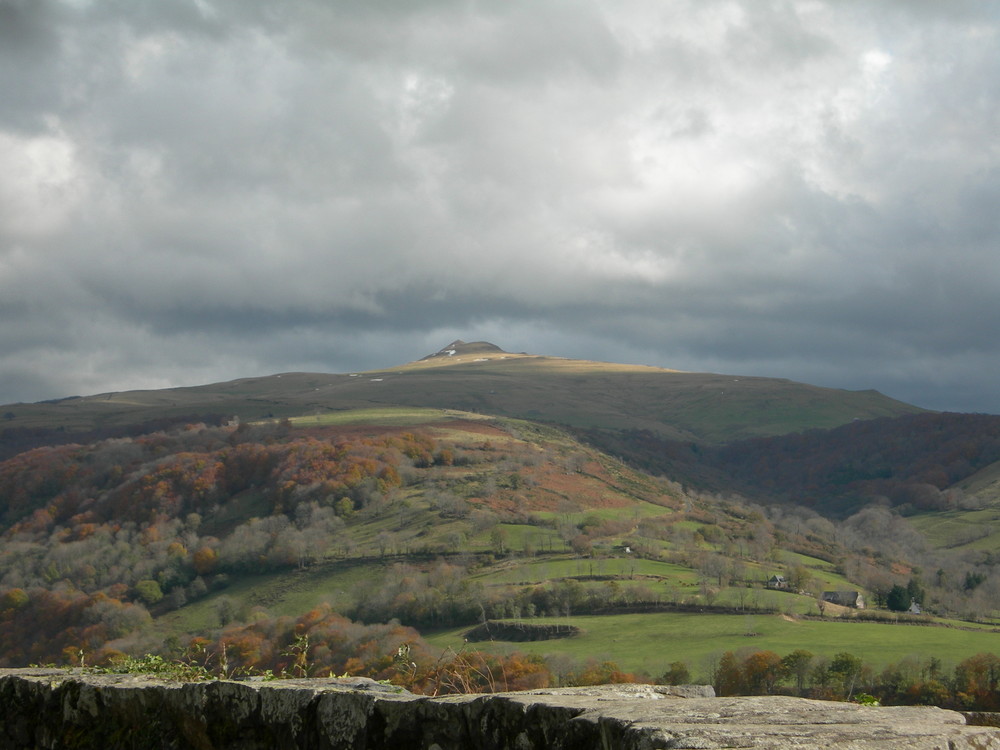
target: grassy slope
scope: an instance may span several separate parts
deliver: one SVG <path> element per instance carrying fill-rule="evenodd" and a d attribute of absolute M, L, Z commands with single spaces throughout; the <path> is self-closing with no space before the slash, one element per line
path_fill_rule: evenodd
<path fill-rule="evenodd" d="M 662 483 L 630 471 L 554 429 L 513 421 L 503 430 L 494 421 L 442 410 L 379 409 L 295 419 L 292 423 L 307 426 L 345 425 L 356 429 L 371 426 L 375 435 L 381 426 L 416 426 L 437 438 L 443 444 L 471 449 L 488 445 L 489 461 L 465 467 L 436 468 L 434 483 L 458 495 L 471 497 L 473 507 L 514 510 L 540 522 L 556 516 L 575 523 L 587 516 L 638 519 L 658 516 L 673 517 L 678 500 L 670 496 L 671 489 Z M 216 625 L 215 608 L 221 596 L 231 598 L 243 611 L 259 605 L 278 615 L 296 615 L 324 601 L 343 608 L 352 603 L 364 586 L 380 579 L 387 565 L 407 561 L 407 550 L 422 554 L 488 554 L 493 548 L 490 529 L 475 532 L 468 520 L 444 519 L 436 512 L 419 485 L 401 490 L 401 502 L 375 517 L 360 513 L 348 520 L 343 536 L 351 538 L 353 550 L 346 560 L 339 549 L 330 549 L 327 561 L 310 568 L 236 577 L 233 585 L 160 618 L 160 633 L 188 632 Z M 568 546 L 551 527 L 507 521 L 499 524 L 511 553 L 522 554 L 527 547 L 568 556 Z M 483 481 L 492 475 L 498 485 L 528 458 L 533 465 L 520 467 L 532 477 L 531 497 L 501 489 L 494 497 L 480 497 Z M 253 504 L 253 492 L 232 499 L 220 508 L 219 514 L 236 504 L 247 517 L 260 514 Z M 521 561 L 513 558 L 479 574 L 488 583 L 504 583 L 504 574 L 492 580 L 493 573 L 519 568 Z M 570 472 L 561 462 L 570 453 L 587 457 L 578 470 Z M 223 518 L 207 517 L 202 523 L 207 527 L 233 525 L 230 513 Z M 377 537 L 384 532 L 392 535 L 385 560 L 381 559 Z M 463 541 L 458 549 L 452 545 L 455 532 Z M 608 538 L 601 546 L 611 547 L 617 540 Z"/>
<path fill-rule="evenodd" d="M 1000 461 L 981 470 L 958 485 L 966 495 L 978 498 L 985 503 L 1000 503 Z"/>
<path fill-rule="evenodd" d="M 854 420 L 911 413 L 920 410 L 872 391 L 847 391 L 823 388 L 778 379 L 679 372 L 651 367 L 580 361 L 530 355 L 490 354 L 425 360 L 379 371 L 341 375 L 291 373 L 188 388 L 104 394 L 49 403 L 12 405 L 2 408 L 14 414 L 8 426 L 61 426 L 69 430 L 132 423 L 159 417 L 206 413 L 237 414 L 243 419 L 316 415 L 350 409 L 397 406 L 444 408 L 560 423 L 583 427 L 650 429 L 670 438 L 721 442 L 748 437 L 779 434 L 815 427 L 832 427 Z"/>
<path fill-rule="evenodd" d="M 564 653 L 575 658 L 599 655 L 614 659 L 630 669 L 659 668 L 681 657 L 698 668 L 697 661 L 716 651 L 751 646 L 787 651 L 799 645 L 830 655 L 852 644 L 854 653 L 881 653 L 885 631 L 864 624 L 827 632 L 820 624 L 800 623 L 794 626 L 772 616 L 680 615 L 659 614 L 573 618 L 587 630 L 583 638 L 522 647 L 542 653 Z M 161 636 L 217 628 L 217 606 L 222 596 L 231 599 L 243 614 L 259 605 L 273 615 L 297 615 L 325 601 L 344 610 L 392 565 L 405 560 L 405 555 L 376 559 L 374 538 L 381 530 L 396 533 L 395 550 L 412 544 L 447 547 L 446 536 L 451 529 L 466 533 L 461 553 L 485 553 L 491 550 L 490 532 L 471 533 L 457 521 L 442 525 L 418 493 L 409 496 L 405 519 L 391 513 L 378 519 L 355 518 L 346 529 L 367 559 L 332 560 L 309 568 L 241 578 L 229 587 L 160 618 L 156 627 Z M 554 429 L 514 421 L 512 432 L 502 432 L 487 424 L 474 428 L 452 421 L 439 421 L 454 414 L 422 412 L 423 424 L 440 438 L 468 443 L 488 439 L 499 451 L 519 451 L 530 447 L 556 457 L 590 450 L 588 460 L 573 474 L 558 466 L 553 474 L 545 463 L 530 468 L 535 478 L 530 504 L 548 508 L 547 495 L 561 489 L 577 506 L 527 512 L 539 518 L 555 517 L 575 523 L 587 517 L 640 519 L 660 517 L 694 530 L 703 523 L 683 520 L 673 501 L 663 501 L 665 487 L 604 458 Z M 641 586 L 666 600 L 699 600 L 699 573 L 676 563 L 626 556 L 620 546 L 634 538 L 634 533 L 606 538 L 596 546 L 603 551 L 599 557 L 578 557 L 548 528 L 511 522 L 501 523 L 511 554 L 473 571 L 472 577 L 485 586 L 530 586 L 574 578 L 587 588 Z M 759 582 L 790 564 L 804 564 L 825 589 L 850 587 L 828 562 L 785 551 L 782 561 L 759 565 L 746 561 L 746 574 Z M 759 603 L 802 615 L 816 611 L 812 597 L 759 591 L 748 595 Z M 945 649 L 935 639 L 929 646 L 947 658 L 971 644 L 961 631 L 949 630 L 935 636 L 955 641 Z M 357 413 L 302 420 L 306 423 L 365 424 L 366 414 Z M 412 411 L 383 409 L 375 414 L 382 423 L 395 425 L 415 417 Z M 434 636 L 434 642 L 459 648 L 465 627 Z M 720 590 L 716 603 L 734 605 L 740 600 L 736 588 Z M 750 640 L 745 636 L 746 622 L 769 624 L 766 632 Z M 523 554 L 527 544 L 548 554 L 533 556 Z M 657 548 L 667 552 L 674 550 L 672 543 L 660 541 Z M 470 477 L 480 477 L 482 465 L 470 468 Z M 802 639 L 789 638 L 785 632 L 802 632 Z M 681 638 L 677 629 L 693 628 Z M 460 482 L 459 469 L 450 478 Z M 495 647 L 504 650 L 515 646 L 499 644 Z M 705 551 L 720 551 L 707 543 Z"/>
<path fill-rule="evenodd" d="M 333 560 L 304 569 L 242 577 L 229 587 L 162 617 L 160 623 L 165 632 L 191 632 L 200 628 L 212 628 L 216 623 L 215 610 L 221 597 L 230 598 L 242 611 L 261 606 L 274 615 L 297 615 L 322 603 L 329 603 L 336 609 L 346 609 L 362 594 L 365 585 L 380 580 L 389 566 L 404 562 L 405 556 L 391 555 L 384 559 L 377 558 Z M 585 586 L 599 587 L 614 579 L 621 586 L 644 586 L 663 598 L 697 599 L 699 591 L 699 574 L 690 568 L 668 562 L 624 556 L 584 557 L 573 555 L 557 537 L 552 539 L 553 553 L 530 558 L 517 554 L 477 569 L 470 576 L 486 586 L 524 586 L 552 583 L 568 577 L 583 580 Z M 761 603 L 799 614 L 814 614 L 816 610 L 812 597 L 765 591 L 759 591 L 756 596 Z M 824 588 L 852 588 L 846 580 L 829 570 L 829 563 L 795 554 L 795 562 L 808 565 Z M 519 533 L 530 534 L 536 547 L 545 547 L 538 536 L 547 530 L 532 526 L 501 524 L 513 550 L 523 549 L 523 540 Z M 781 565 L 751 566 L 748 573 L 760 581 L 781 569 Z M 736 590 L 731 587 L 720 592 L 717 604 L 736 604 Z M 486 552 L 489 548 L 488 540 L 472 537 L 467 551 Z"/>
<path fill-rule="evenodd" d="M 484 646 L 505 650 L 516 648 L 540 653 L 613 659 L 629 670 L 644 670 L 656 676 L 672 661 L 683 660 L 704 680 L 704 664 L 720 651 L 744 648 L 770 649 L 783 654 L 800 647 L 827 656 L 847 650 L 878 666 L 913 654 L 930 655 L 954 662 L 980 651 L 996 650 L 996 634 L 986 631 L 791 620 L 784 616 L 740 615 L 651 614 L 561 618 L 557 621 L 577 624 L 586 632 L 579 638 L 530 644 Z M 584 452 L 587 458 L 573 471 L 545 463 L 521 466 L 533 482 L 525 498 L 538 518 L 560 517 L 574 523 L 589 515 L 604 518 L 676 518 L 679 503 L 661 500 L 670 491 L 664 484 L 631 471 L 549 427 L 512 421 L 503 432 L 487 419 L 455 421 L 471 415 L 446 411 L 381 406 L 352 412 L 343 411 L 295 419 L 302 426 L 340 425 L 373 426 L 421 425 L 442 439 L 468 444 L 490 442 L 498 453 L 533 451 L 557 458 Z M 231 586 L 158 619 L 155 630 L 161 637 L 210 630 L 218 626 L 217 606 L 221 597 L 230 597 L 243 612 L 260 605 L 273 615 L 298 615 L 324 601 L 342 609 L 383 574 L 386 565 L 400 559 L 374 560 L 375 537 L 382 531 L 393 532 L 397 549 L 409 545 L 447 548 L 449 531 L 467 533 L 461 552 L 487 552 L 490 548 L 489 532 L 472 533 L 456 521 L 444 522 L 436 516 L 417 488 L 408 488 L 406 513 L 351 520 L 347 529 L 367 559 L 334 560 L 305 569 L 237 578 Z M 643 585 L 668 598 L 692 599 L 698 596 L 698 574 L 689 568 L 661 561 L 626 558 L 614 550 L 631 536 L 604 539 L 601 558 L 576 558 L 549 529 L 510 522 L 502 524 L 510 548 L 521 554 L 526 544 L 555 553 L 539 557 L 515 556 L 474 572 L 484 586 L 536 584 L 565 577 L 615 577 L 621 587 Z M 850 585 L 827 562 L 785 552 L 785 564 L 803 563 L 826 588 L 841 588 Z M 772 599 L 785 612 L 804 613 L 816 611 L 811 597 L 760 592 L 759 597 Z M 465 627 L 432 635 L 437 645 L 461 648 Z M 784 568 L 784 564 L 747 565 L 749 575 L 758 581 Z M 484 467 L 477 465 L 468 469 L 452 468 L 450 476 L 460 487 L 464 471 L 473 482 Z M 735 603 L 737 591 L 731 589 L 720 591 L 717 603 Z M 574 500 L 576 507 L 552 507 L 561 498 Z M 659 550 L 672 551 L 671 542 L 659 542 Z M 588 586 L 606 586 L 607 580 L 584 582 Z M 697 527 L 701 522 L 681 520 L 677 524 Z"/>
<path fill-rule="evenodd" d="M 1000 461 L 986 467 L 957 485 L 967 499 L 982 507 L 974 509 L 919 514 L 911 517 L 910 522 L 928 541 L 933 547 L 940 548 L 994 551 L 1000 548 Z"/>

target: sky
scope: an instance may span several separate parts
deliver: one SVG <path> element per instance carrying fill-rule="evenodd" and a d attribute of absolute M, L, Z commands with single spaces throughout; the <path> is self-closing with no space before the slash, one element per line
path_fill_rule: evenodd
<path fill-rule="evenodd" d="M 873 389 L 930 409 L 1000 413 L 1000 1 L 988 0 L 407 0 L 0 0 L 0 403 L 204 383 L 289 371 L 352 372 L 417 360 L 455 340 L 485 340 L 512 351 L 732 374 L 772 376 L 846 389 Z"/>

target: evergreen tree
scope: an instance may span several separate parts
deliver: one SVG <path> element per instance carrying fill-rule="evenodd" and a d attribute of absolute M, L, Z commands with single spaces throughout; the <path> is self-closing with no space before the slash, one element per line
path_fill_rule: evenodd
<path fill-rule="evenodd" d="M 907 588 L 897 584 L 892 587 L 886 599 L 886 604 L 889 609 L 893 611 L 902 612 L 909 609 L 911 602 L 911 597 Z"/>

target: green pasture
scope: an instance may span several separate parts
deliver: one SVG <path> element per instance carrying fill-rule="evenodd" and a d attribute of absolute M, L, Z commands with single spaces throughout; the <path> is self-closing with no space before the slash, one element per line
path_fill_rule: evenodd
<path fill-rule="evenodd" d="M 604 558 L 590 558 L 567 556 L 553 557 L 547 556 L 528 560 L 519 560 L 516 565 L 503 565 L 477 573 L 473 577 L 489 584 L 532 584 L 571 577 L 596 576 L 603 577 L 612 576 L 622 579 L 654 577 L 679 583 L 693 585 L 698 581 L 695 571 L 674 564 L 650 560 L 624 557 Z"/>
<path fill-rule="evenodd" d="M 547 656 L 560 654 L 583 662 L 591 658 L 614 661 L 627 671 L 644 672 L 654 677 L 664 672 L 672 661 L 683 661 L 689 666 L 696 681 L 707 681 L 709 666 L 724 651 L 770 650 L 783 655 L 800 648 L 828 658 L 846 650 L 877 669 L 911 656 L 939 658 L 948 666 L 980 652 L 1000 652 L 1000 634 L 981 630 L 828 620 L 799 620 L 780 615 L 735 615 L 658 613 L 533 619 L 530 623 L 575 625 L 583 631 L 580 636 L 555 640 L 519 643 L 484 642 L 472 644 L 474 648 L 497 652 L 520 651 Z M 459 649 L 471 647 L 463 641 L 467 627 L 424 635 L 435 647 Z"/>
<path fill-rule="evenodd" d="M 289 420 L 293 425 L 305 427 L 348 425 L 360 424 L 379 426 L 403 426 L 425 424 L 448 420 L 475 418 L 482 419 L 482 415 L 474 415 L 464 412 L 431 408 L 403 407 L 382 407 L 365 409 L 351 409 L 314 415 L 293 417 Z"/>
<path fill-rule="evenodd" d="M 920 514 L 908 518 L 909 522 L 925 537 L 930 545 L 936 548 L 959 548 L 995 550 L 1000 542 L 1000 508 L 991 507 L 977 510 L 957 510 Z"/>
<path fill-rule="evenodd" d="M 382 578 L 386 567 L 383 561 L 344 561 L 317 565 L 310 568 L 241 577 L 229 586 L 158 618 L 155 626 L 158 631 L 165 633 L 205 633 L 220 627 L 218 608 L 223 597 L 230 599 L 241 620 L 255 607 L 262 607 L 272 616 L 300 616 L 322 603 L 328 603 L 336 610 L 343 611 L 354 602 L 359 592 Z"/>
<path fill-rule="evenodd" d="M 671 527 L 693 533 L 698 532 L 703 527 L 707 525 L 711 526 L 713 524 L 702 521 L 688 520 L 680 520 L 673 523 Z"/>
<path fill-rule="evenodd" d="M 626 507 L 599 507 L 576 512 L 548 511 L 533 511 L 532 515 L 544 520 L 560 520 L 578 524 L 589 518 L 601 520 L 615 520 L 630 519 L 637 522 L 641 519 L 675 515 L 676 511 L 667 507 L 636 498 L 634 504 Z M 616 494 L 629 496 L 629 491 L 617 488 L 612 488 Z"/>
<path fill-rule="evenodd" d="M 818 558 L 808 556 L 798 553 L 786 551 L 781 551 L 781 558 L 784 564 L 784 571 L 796 565 L 801 565 L 806 568 L 812 579 L 812 584 L 819 583 L 825 590 L 857 590 L 859 587 L 849 581 L 843 576 L 837 573 L 833 564 Z"/>
<path fill-rule="evenodd" d="M 958 485 L 967 496 L 976 496 L 982 501 L 988 503 L 995 503 L 1000 501 L 1000 463 L 992 463 L 961 482 Z"/>
<path fill-rule="evenodd" d="M 780 554 L 782 561 L 787 565 L 801 565 L 814 572 L 819 571 L 829 572 L 835 568 L 834 564 L 818 558 L 787 550 L 782 550 Z"/>
<path fill-rule="evenodd" d="M 523 553 L 525 549 L 531 548 L 537 551 L 567 551 L 567 545 L 554 529 L 531 524 L 499 523 L 495 527 L 475 532 L 466 524 L 469 534 L 461 549 L 454 551 L 473 552 L 483 552 L 492 551 L 494 547 L 493 537 L 498 529 L 500 533 L 505 551 L 513 555 Z"/>

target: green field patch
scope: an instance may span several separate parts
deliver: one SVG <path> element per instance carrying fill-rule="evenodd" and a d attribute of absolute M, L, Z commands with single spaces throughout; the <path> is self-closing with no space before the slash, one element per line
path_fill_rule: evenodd
<path fill-rule="evenodd" d="M 925 537 L 930 545 L 936 548 L 949 548 L 996 549 L 996 538 L 1000 533 L 1000 509 L 992 507 L 978 510 L 956 510 L 916 515 L 908 518 L 909 522 Z"/>
<path fill-rule="evenodd" d="M 299 570 L 285 571 L 241 577 L 228 587 L 213 592 L 157 619 L 155 627 L 158 632 L 181 633 L 206 632 L 221 627 L 220 608 L 223 599 L 231 601 L 231 609 L 239 619 L 246 619 L 254 608 L 262 608 L 271 616 L 298 616 L 323 603 L 328 603 L 337 611 L 344 611 L 354 603 L 359 593 L 374 580 L 380 580 L 386 566 L 381 562 L 342 561 L 322 564 Z"/>
<path fill-rule="evenodd" d="M 810 588 L 814 588 L 816 584 L 820 584 L 824 590 L 861 590 L 857 584 L 851 582 L 843 576 L 831 571 L 821 570 L 810 570 L 811 577 L 810 584 Z"/>
<path fill-rule="evenodd" d="M 980 500 L 994 503 L 1000 500 L 1000 461 L 989 465 L 967 478 L 961 481 L 958 485 L 966 494 L 978 496 Z"/>
<path fill-rule="evenodd" d="M 494 533 L 498 530 L 502 538 L 505 552 L 515 553 L 522 552 L 527 549 L 553 551 L 560 551 L 566 549 L 566 544 L 553 529 L 546 527 L 529 524 L 501 523 L 496 526 L 494 530 L 485 531 L 468 540 L 476 547 L 483 550 L 491 550 L 494 545 Z"/>
<path fill-rule="evenodd" d="M 712 603 L 716 606 L 728 607 L 741 610 L 752 610 L 800 615 L 813 615 L 818 614 L 815 597 L 772 590 L 762 586 L 733 585 L 722 589 L 714 598 Z"/>
<path fill-rule="evenodd" d="M 704 522 L 689 520 L 680 520 L 672 523 L 672 528 L 679 529 L 693 533 L 697 531 L 702 527 L 706 525 Z"/>
<path fill-rule="evenodd" d="M 530 524 L 500 523 L 491 528 L 469 533 L 464 551 L 500 551 L 494 549 L 498 533 L 503 546 L 503 554 L 512 554 L 523 553 L 526 546 L 537 551 L 562 551 L 567 549 L 566 543 L 560 538 L 555 530 L 545 526 Z"/>
<path fill-rule="evenodd" d="M 786 565 L 794 565 L 799 564 L 813 571 L 819 570 L 828 571 L 833 571 L 835 567 L 834 564 L 822 559 L 790 551 L 780 551 L 781 558 Z"/>
<path fill-rule="evenodd" d="M 381 514 L 375 517 L 362 515 L 348 522 L 344 538 L 350 540 L 354 554 L 373 555 L 438 552 L 477 551 L 477 545 L 466 539 L 467 523 L 455 520 L 442 520 L 438 514 L 428 508 L 426 503 L 413 501 L 409 506 L 402 505 L 390 506 Z"/>
<path fill-rule="evenodd" d="M 856 590 L 860 587 L 850 582 L 842 575 L 836 572 L 836 565 L 821 559 L 793 552 L 783 551 L 781 557 L 785 565 L 780 572 L 784 575 L 791 566 L 800 565 L 806 568 L 810 576 L 810 589 L 818 584 L 828 590 Z"/>
<path fill-rule="evenodd" d="M 596 558 L 584 557 L 546 557 L 527 560 L 519 560 L 516 564 L 508 563 L 477 574 L 473 577 L 491 584 L 534 584 L 566 578 L 594 577 L 627 579 L 636 578 L 653 578 L 688 583 L 697 580 L 694 571 L 674 564 L 631 557 Z"/>
<path fill-rule="evenodd" d="M 582 635 L 558 641 L 510 644 L 490 643 L 475 644 L 477 648 L 501 653 L 514 650 L 543 655 L 564 655 L 583 662 L 591 658 L 613 660 L 627 671 L 644 672 L 654 677 L 664 672 L 671 662 L 682 661 L 688 665 L 696 682 L 711 682 L 709 673 L 714 660 L 723 652 L 745 649 L 776 651 L 780 656 L 800 648 L 828 658 L 842 652 L 853 653 L 878 670 L 909 656 L 938 657 L 948 666 L 980 652 L 996 652 L 1000 644 L 997 633 L 980 630 L 838 621 L 801 620 L 779 615 L 724 615 L 659 613 L 598 616 L 575 616 L 560 618 L 532 618 L 531 623 L 558 623 L 580 627 Z M 465 627 L 427 635 L 432 645 L 462 649 Z"/>
<path fill-rule="evenodd" d="M 1000 546 L 1000 528 L 996 528 L 998 529 L 987 535 L 969 542 L 961 546 L 961 549 L 965 549 L 977 551 L 990 552 L 995 552 Z"/>
<path fill-rule="evenodd" d="M 577 525 L 585 521 L 589 518 L 614 521 L 629 520 L 636 522 L 643 519 L 665 516 L 672 516 L 675 511 L 647 501 L 635 499 L 634 504 L 624 507 L 604 507 L 590 508 L 585 510 L 568 512 L 562 511 L 533 511 L 532 515 L 543 520 L 550 520 L 567 521 Z"/>
<path fill-rule="evenodd" d="M 270 605 L 264 604 L 272 614 L 295 616 L 307 611 L 322 603 L 329 603 L 335 611 L 345 611 L 371 584 L 372 580 L 378 580 L 384 575 L 385 564 L 381 562 L 372 562 L 357 564 L 347 561 L 343 563 L 328 564 L 294 574 L 280 582 L 280 588 L 268 593 L 274 598 Z M 251 595 L 252 601 L 257 592 Z"/>
<path fill-rule="evenodd" d="M 474 418 L 483 419 L 479 416 L 457 411 L 428 408 L 404 407 L 383 407 L 385 408 L 353 409 L 314 415 L 293 417 L 289 420 L 293 425 L 303 427 L 362 424 L 369 425 L 402 426 L 425 424 L 449 420 Z"/>

